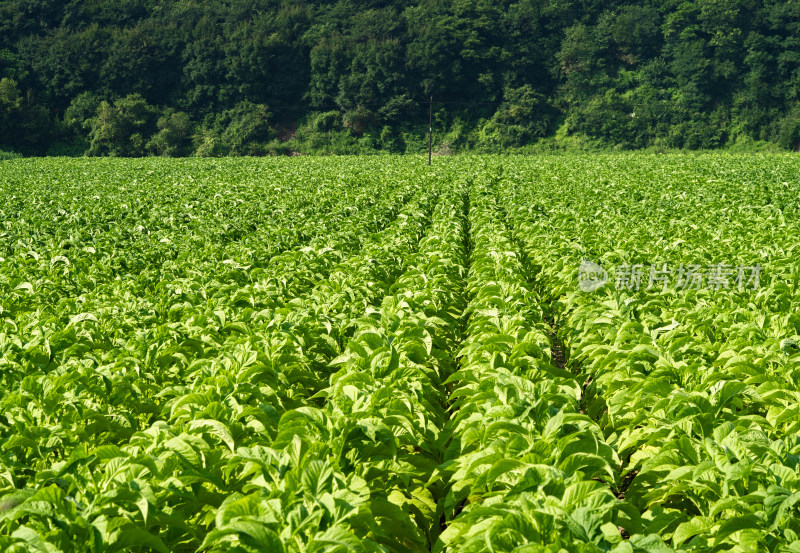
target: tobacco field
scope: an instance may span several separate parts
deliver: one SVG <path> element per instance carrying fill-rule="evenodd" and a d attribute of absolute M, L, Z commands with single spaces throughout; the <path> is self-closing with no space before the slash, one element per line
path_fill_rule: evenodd
<path fill-rule="evenodd" d="M 0 164 L 0 552 L 319 553 L 800 552 L 800 160 L 795 155 L 717 154 L 686 155 L 624 154 L 436 158 L 431 168 L 418 157 L 234 159 L 16 159 Z"/>

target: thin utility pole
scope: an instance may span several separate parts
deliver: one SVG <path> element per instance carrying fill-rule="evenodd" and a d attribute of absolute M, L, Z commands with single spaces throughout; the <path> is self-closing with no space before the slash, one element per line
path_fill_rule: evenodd
<path fill-rule="evenodd" d="M 431 166 L 432 150 L 432 107 L 433 97 L 431 94 L 430 98 L 429 113 L 429 149 L 428 166 Z"/>

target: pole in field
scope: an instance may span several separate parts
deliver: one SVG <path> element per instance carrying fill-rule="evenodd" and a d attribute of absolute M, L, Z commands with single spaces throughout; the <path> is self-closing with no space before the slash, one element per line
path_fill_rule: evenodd
<path fill-rule="evenodd" d="M 429 148 L 428 165 L 431 166 L 432 150 L 432 107 L 433 97 L 431 94 L 430 98 L 429 111 Z"/>

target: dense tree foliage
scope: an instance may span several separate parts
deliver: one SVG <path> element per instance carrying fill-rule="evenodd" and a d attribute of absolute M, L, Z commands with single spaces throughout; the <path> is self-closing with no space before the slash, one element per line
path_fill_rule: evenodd
<path fill-rule="evenodd" d="M 424 147 L 429 97 L 435 100 L 437 143 L 443 149 L 503 150 L 539 142 L 549 146 L 576 143 L 619 147 L 705 148 L 773 143 L 788 149 L 800 148 L 800 3 L 774 0 L 621 1 L 527 0 L 421 0 L 417 2 L 378 0 L 210 0 L 205 2 L 138 0 L 10 0 L 0 3 L 0 149 L 28 154 L 61 153 L 100 155 L 231 155 L 300 152 L 418 151 Z"/>

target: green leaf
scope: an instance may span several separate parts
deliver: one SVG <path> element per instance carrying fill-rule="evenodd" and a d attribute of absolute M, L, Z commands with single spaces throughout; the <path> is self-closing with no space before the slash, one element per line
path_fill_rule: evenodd
<path fill-rule="evenodd" d="M 734 533 L 744 530 L 756 530 L 763 531 L 763 524 L 760 518 L 754 514 L 739 516 L 724 521 L 717 530 L 714 535 L 714 546 L 717 546 Z"/>
<path fill-rule="evenodd" d="M 141 528 L 128 525 L 119 530 L 115 539 L 108 549 L 112 552 L 126 550 L 130 548 L 145 546 L 159 553 L 170 553 L 170 550 L 159 537 L 152 534 Z"/>
<path fill-rule="evenodd" d="M 685 523 L 680 524 L 676 529 L 672 536 L 673 544 L 677 547 L 681 545 L 686 541 L 694 536 L 708 532 L 716 523 L 709 517 L 704 517 L 698 516 Z"/>
<path fill-rule="evenodd" d="M 213 530 L 209 532 L 200 548 L 202 550 L 219 543 L 227 536 L 237 536 L 242 543 L 255 548 L 259 551 L 274 553 L 281 553 L 285 551 L 283 543 L 279 536 L 259 522 L 248 520 L 237 519 L 227 523 L 225 527 Z"/>
<path fill-rule="evenodd" d="M 208 433 L 219 438 L 223 443 L 227 445 L 232 452 L 235 451 L 235 444 L 231 433 L 227 426 L 220 422 L 215 420 L 203 419 L 189 421 L 186 426 L 189 431 L 198 431 Z"/>

